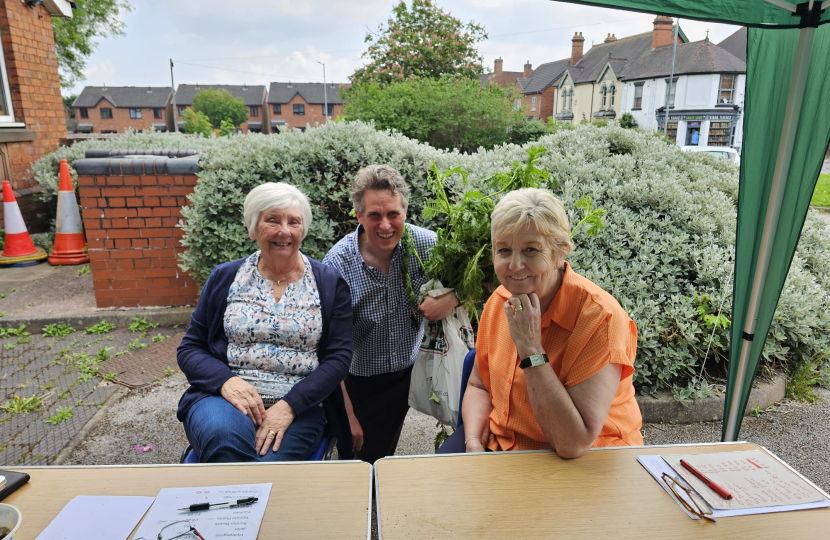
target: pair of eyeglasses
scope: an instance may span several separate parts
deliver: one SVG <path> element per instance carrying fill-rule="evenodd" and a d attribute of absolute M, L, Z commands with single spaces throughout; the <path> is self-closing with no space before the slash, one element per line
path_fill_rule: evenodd
<path fill-rule="evenodd" d="M 203 536 L 191 525 L 189 520 L 179 520 L 165 525 L 159 532 L 155 540 L 171 540 L 188 537 L 193 538 L 197 538 L 201 540 L 205 540 Z M 145 540 L 143 536 L 135 540 Z"/>
<path fill-rule="evenodd" d="M 711 517 L 713 510 L 711 506 L 681 477 L 674 477 L 666 473 L 662 473 L 662 479 L 675 495 L 677 499 L 686 510 L 702 519 L 712 523 L 716 523 L 715 519 Z"/>

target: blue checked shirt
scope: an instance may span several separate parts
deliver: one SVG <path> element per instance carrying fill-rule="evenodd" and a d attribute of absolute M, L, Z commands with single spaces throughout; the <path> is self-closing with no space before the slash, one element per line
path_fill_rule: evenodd
<path fill-rule="evenodd" d="M 422 323 L 423 316 L 419 311 L 414 319 L 411 315 L 418 306 L 410 305 L 401 270 L 404 250 L 400 242 L 394 250 L 387 277 L 379 270 L 368 265 L 359 252 L 358 235 L 364 233 L 360 225 L 356 231 L 345 236 L 326 254 L 323 263 L 338 269 L 351 288 L 353 312 L 353 358 L 349 373 L 358 376 L 370 376 L 403 370 L 413 364 L 423 337 Z M 436 244 L 436 233 L 413 225 L 409 225 L 418 255 L 426 264 L 431 248 Z M 412 256 L 409 261 L 409 271 L 416 294 L 427 279 L 416 257 Z"/>

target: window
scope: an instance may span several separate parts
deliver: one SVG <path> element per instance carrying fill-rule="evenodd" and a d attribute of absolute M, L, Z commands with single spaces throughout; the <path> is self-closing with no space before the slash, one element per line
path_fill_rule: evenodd
<path fill-rule="evenodd" d="M 80 118 L 84 118 L 84 119 L 88 118 L 88 109 L 85 107 L 81 108 L 78 108 L 78 113 L 79 111 Z"/>
<path fill-rule="evenodd" d="M 613 83 L 610 87 L 610 106 L 613 108 L 615 104 L 615 98 L 616 88 L 614 84 Z"/>
<path fill-rule="evenodd" d="M 603 85 L 601 88 L 600 92 L 601 96 L 601 107 L 603 110 L 606 106 L 607 100 L 607 88 Z"/>
<path fill-rule="evenodd" d="M 534 111 L 536 110 L 537 102 L 537 96 L 532 96 L 531 105 L 531 110 Z"/>
<path fill-rule="evenodd" d="M 13 108 L 10 96 L 11 96 L 8 81 L 9 81 L 2 49 L 0 47 L 0 79 L 3 79 L 0 82 L 0 122 L 5 123 L 15 123 Z"/>
<path fill-rule="evenodd" d="M 675 107 L 675 97 L 678 78 L 674 78 L 672 81 L 669 89 L 668 104 L 669 107 Z M 668 85 L 670 79 L 665 79 L 666 84 Z"/>
<path fill-rule="evenodd" d="M 281 115 L 281 104 L 273 104 L 273 114 L 280 115 Z"/>
<path fill-rule="evenodd" d="M 161 119 L 162 117 L 162 108 L 154 108 L 153 110 L 155 119 Z"/>
<path fill-rule="evenodd" d="M 574 95 L 573 89 L 570 89 L 569 94 L 568 107 L 568 111 L 572 112 L 573 110 L 573 93 Z"/>
<path fill-rule="evenodd" d="M 250 117 L 258 117 L 259 115 L 259 106 L 251 106 L 249 107 Z"/>
<path fill-rule="evenodd" d="M 130 111 L 130 118 L 133 119 L 140 119 L 142 118 L 142 114 L 141 109 L 135 108 L 131 108 Z"/>
<path fill-rule="evenodd" d="M 186 111 L 187 107 L 183 105 L 179 105 L 178 107 L 177 105 L 178 111 L 178 115 L 181 117 L 183 117 Z"/>
<path fill-rule="evenodd" d="M 644 83 L 635 83 L 635 88 L 633 109 L 642 109 L 642 103 L 643 87 Z"/>
<path fill-rule="evenodd" d="M 328 103 L 327 108 L 326 116 L 333 116 L 334 114 L 334 106 L 333 104 L 329 104 Z M 325 104 L 324 107 L 325 109 Z"/>
<path fill-rule="evenodd" d="M 720 80 L 720 87 L 717 105 L 729 105 L 733 104 L 733 99 L 736 80 L 736 75 L 721 75 Z"/>
<path fill-rule="evenodd" d="M 561 98 L 562 104 L 561 108 L 561 112 L 566 112 L 567 108 L 567 98 L 568 94 L 567 90 L 563 90 Z"/>
<path fill-rule="evenodd" d="M 102 129 L 101 134 L 115 134 L 118 132 L 114 130 L 103 130 Z"/>
<path fill-rule="evenodd" d="M 293 107 L 293 114 L 296 115 L 304 115 L 305 111 L 304 104 L 294 104 Z"/>
<path fill-rule="evenodd" d="M 111 108 L 101 108 L 100 111 L 100 115 L 102 119 L 110 119 L 113 117 Z"/>

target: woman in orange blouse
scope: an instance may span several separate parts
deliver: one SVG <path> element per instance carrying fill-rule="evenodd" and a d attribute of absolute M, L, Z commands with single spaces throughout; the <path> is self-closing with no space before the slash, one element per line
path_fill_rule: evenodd
<path fill-rule="evenodd" d="M 463 424 L 440 449 L 438 453 L 554 449 L 563 459 L 583 456 L 592 446 L 642 445 L 641 418 L 632 383 L 637 335 L 635 324 L 612 296 L 574 271 L 563 258 L 571 251 L 570 228 L 564 206 L 544 189 L 523 189 L 508 193 L 493 209 L 491 230 L 495 271 L 502 284 L 487 302 L 481 320 L 476 348 L 476 363 L 469 380 L 462 407 Z"/>

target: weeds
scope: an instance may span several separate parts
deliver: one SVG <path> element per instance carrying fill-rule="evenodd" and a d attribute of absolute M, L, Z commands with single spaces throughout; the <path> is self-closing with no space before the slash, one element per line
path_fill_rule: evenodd
<path fill-rule="evenodd" d="M 44 326 L 43 331 L 43 335 L 46 337 L 53 337 L 61 339 L 72 333 L 76 331 L 74 328 L 64 323 L 60 323 L 56 324 L 52 324 Z"/>
<path fill-rule="evenodd" d="M 17 384 L 16 387 L 20 389 L 24 389 L 26 388 L 31 384 L 31 380 L 27 380 L 23 382 Z"/>
<path fill-rule="evenodd" d="M 808 403 L 815 403 L 819 398 L 812 387 L 821 383 L 821 377 L 815 361 L 806 361 L 792 369 L 788 375 L 788 379 L 786 387 L 786 397 L 800 402 Z"/>
<path fill-rule="evenodd" d="M 168 366 L 165 371 L 166 376 L 171 376 L 176 372 L 169 366 Z"/>
<path fill-rule="evenodd" d="M 26 398 L 20 398 L 20 396 L 16 395 L 10 400 L 0 406 L 1 411 L 11 414 L 15 414 L 22 413 L 26 414 L 40 411 L 45 404 L 44 397 L 41 395 L 36 394 Z"/>
<path fill-rule="evenodd" d="M 150 329 L 155 329 L 158 325 L 157 323 L 149 323 L 145 318 L 141 317 L 134 317 L 132 322 L 129 326 L 129 330 L 132 332 L 144 332 Z"/>
<path fill-rule="evenodd" d="M 104 346 L 97 352 L 96 357 L 96 363 L 103 362 L 114 357 L 109 352 L 115 348 L 113 347 L 108 347 Z"/>
<path fill-rule="evenodd" d="M 128 351 L 132 351 L 140 349 L 147 347 L 146 343 L 141 342 L 139 338 L 135 338 L 129 343 L 127 347 Z"/>
<path fill-rule="evenodd" d="M 157 343 L 163 341 L 169 337 L 164 335 L 160 333 L 158 334 L 152 338 L 152 343 Z"/>
<path fill-rule="evenodd" d="M 43 422 L 48 423 L 55 425 L 64 421 L 72 417 L 74 413 L 73 412 L 73 407 L 66 407 L 60 406 L 57 412 L 48 419 Z"/>
<path fill-rule="evenodd" d="M 81 277 L 90 273 L 90 266 L 88 265 L 84 265 L 79 268 L 77 274 L 76 272 L 76 277 Z"/>
<path fill-rule="evenodd" d="M 20 325 L 20 328 L 0 328 L 0 339 L 8 337 L 19 337 L 30 336 L 29 332 L 25 331 L 26 325 Z"/>
<path fill-rule="evenodd" d="M 103 380 L 109 382 L 113 382 L 115 379 L 116 375 L 114 372 L 110 372 L 103 376 Z"/>
<path fill-rule="evenodd" d="M 85 329 L 85 334 L 104 334 L 109 332 L 115 329 L 116 325 L 110 323 L 104 320 L 90 327 Z"/>

